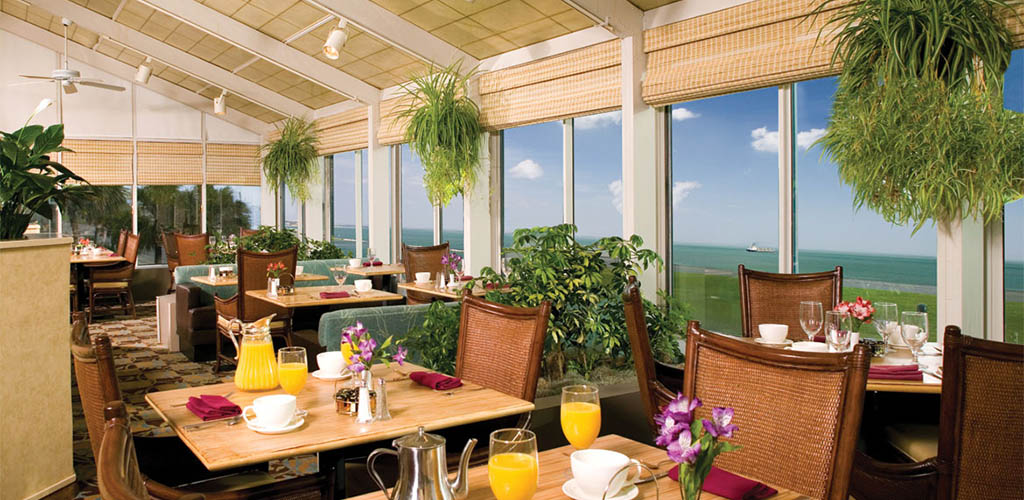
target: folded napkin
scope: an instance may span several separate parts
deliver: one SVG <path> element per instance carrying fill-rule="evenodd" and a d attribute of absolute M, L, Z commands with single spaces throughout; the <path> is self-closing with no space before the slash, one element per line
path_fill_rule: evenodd
<path fill-rule="evenodd" d="M 411 372 L 409 376 L 411 380 L 425 386 L 430 387 L 435 390 L 449 390 L 459 387 L 463 385 L 460 378 L 450 377 L 440 373 L 420 371 Z"/>
<path fill-rule="evenodd" d="M 868 379 L 897 380 L 909 380 L 922 381 L 923 377 L 922 373 L 917 365 L 912 364 L 908 365 L 874 365 L 869 368 Z"/>
<path fill-rule="evenodd" d="M 468 281 L 473 279 L 473 276 L 469 275 L 463 275 L 460 281 Z"/>
<path fill-rule="evenodd" d="M 111 257 L 120 256 L 115 252 L 110 252 L 106 255 L 109 257 Z"/>
<path fill-rule="evenodd" d="M 824 334 L 820 334 L 815 336 L 813 341 L 816 342 L 824 343 L 826 342 L 826 338 Z"/>
<path fill-rule="evenodd" d="M 338 291 L 334 292 L 320 292 L 319 296 L 322 299 L 345 298 L 350 297 L 349 293 L 345 291 Z"/>
<path fill-rule="evenodd" d="M 768 498 L 778 493 L 778 491 L 764 484 L 723 470 L 713 466 L 704 482 L 702 490 L 732 500 L 759 500 Z M 678 465 L 669 471 L 668 476 L 674 481 L 678 481 Z"/>
<path fill-rule="evenodd" d="M 384 262 L 380 261 L 373 261 L 372 263 L 370 262 L 363 262 L 362 265 L 363 267 L 378 266 L 382 266 Z"/>
<path fill-rule="evenodd" d="M 233 403 L 225 397 L 217 395 L 202 395 L 198 397 L 190 397 L 185 406 L 196 415 L 205 421 L 219 419 L 236 416 L 241 414 L 241 408 Z"/>

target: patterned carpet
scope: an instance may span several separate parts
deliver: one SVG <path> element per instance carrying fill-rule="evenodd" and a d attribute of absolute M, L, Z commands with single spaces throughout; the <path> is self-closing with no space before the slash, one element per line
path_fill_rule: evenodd
<path fill-rule="evenodd" d="M 157 341 L 157 321 L 155 313 L 155 303 L 137 305 L 138 320 L 127 316 L 110 316 L 99 318 L 89 326 L 90 335 L 106 334 L 111 339 L 120 388 L 130 415 L 133 433 L 138 436 L 164 437 L 168 439 L 178 439 L 156 412 L 150 409 L 144 398 L 148 392 L 206 385 L 232 380 L 233 372 L 224 370 L 215 376 L 212 362 L 194 363 L 180 353 L 171 353 Z M 82 408 L 72 369 L 72 399 L 74 454 L 74 465 L 77 477 L 78 493 L 76 498 L 99 499 L 96 477 L 96 468 Z M 315 456 L 304 456 L 288 460 L 271 462 L 269 471 L 281 479 L 317 472 Z"/>

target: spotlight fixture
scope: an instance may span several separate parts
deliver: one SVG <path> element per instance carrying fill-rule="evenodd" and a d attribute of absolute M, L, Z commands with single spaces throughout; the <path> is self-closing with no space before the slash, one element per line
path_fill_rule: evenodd
<path fill-rule="evenodd" d="M 225 101 L 227 94 L 227 90 L 223 90 L 219 97 L 214 98 L 214 115 L 226 115 L 226 101 Z"/>
<path fill-rule="evenodd" d="M 139 65 L 134 80 L 139 83 L 143 84 L 147 84 L 152 74 L 152 59 L 148 56 L 143 63 Z"/>
<path fill-rule="evenodd" d="M 326 58 L 333 60 L 337 60 L 340 56 L 340 52 L 341 48 L 347 40 L 348 36 L 346 29 L 347 25 L 347 21 L 342 18 L 339 22 L 338 26 L 332 29 L 323 47 L 323 53 Z"/>

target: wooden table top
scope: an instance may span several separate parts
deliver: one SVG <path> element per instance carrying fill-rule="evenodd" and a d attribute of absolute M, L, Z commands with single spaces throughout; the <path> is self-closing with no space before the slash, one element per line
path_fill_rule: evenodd
<path fill-rule="evenodd" d="M 208 469 L 218 470 L 304 454 L 344 448 L 414 433 L 419 425 L 434 430 L 524 413 L 534 409 L 534 404 L 466 381 L 463 386 L 448 392 L 436 391 L 411 381 L 406 374 L 423 368 L 408 363 L 401 367 L 393 364 L 391 370 L 379 364 L 373 367 L 374 374 L 388 380 L 388 402 L 392 420 L 367 424 L 356 424 L 354 416 L 338 415 L 334 398 L 336 382 L 324 381 L 309 376 L 303 390 L 297 395 L 298 407 L 309 412 L 302 427 L 289 433 L 276 435 L 263 435 L 248 429 L 244 421 L 232 426 L 222 423 L 186 430 L 184 426 L 202 421 L 184 406 L 189 397 L 204 394 L 223 395 L 235 391 L 228 399 L 244 408 L 259 396 L 285 393 L 279 388 L 273 391 L 253 392 L 238 391 L 232 383 L 228 383 L 149 393 L 145 399 L 165 420 Z M 341 389 L 350 380 L 337 383 Z"/>
<path fill-rule="evenodd" d="M 540 470 L 539 485 L 533 500 L 563 499 L 567 498 L 562 491 L 562 484 L 572 477 L 569 456 L 574 450 L 570 445 L 541 452 L 538 457 Z M 591 448 L 615 450 L 646 463 L 657 464 L 667 458 L 666 451 L 616 435 L 606 435 L 598 438 Z M 490 490 L 487 465 L 470 468 L 468 477 L 469 489 L 467 500 L 493 499 L 494 495 Z M 676 500 L 681 498 L 677 483 L 666 477 L 657 480 L 657 488 L 665 499 Z M 654 483 L 638 484 L 640 499 L 656 499 L 656 489 Z M 769 498 L 773 500 L 792 500 L 809 499 L 805 496 L 776 487 L 779 493 Z M 360 500 L 387 500 L 384 494 L 378 491 L 355 497 Z M 721 497 L 704 491 L 701 496 L 701 500 L 725 500 Z M 671 464 L 655 470 L 656 473 L 666 472 Z M 476 446 L 488 446 L 486 442 Z M 454 443 L 460 449 L 461 443 Z"/>
<path fill-rule="evenodd" d="M 237 286 L 237 274 L 229 277 L 218 277 L 213 280 L 210 279 L 208 275 L 201 275 L 199 276 L 193 276 L 189 279 L 194 282 L 210 286 Z M 295 282 L 308 281 L 318 281 L 331 279 L 330 277 L 316 274 L 303 273 L 295 277 Z"/>
<path fill-rule="evenodd" d="M 392 264 L 384 264 L 380 266 L 362 266 L 356 267 L 348 266 L 347 270 L 349 274 L 371 277 L 372 276 L 394 275 L 405 274 L 405 268 L 403 263 L 394 263 Z"/>
<path fill-rule="evenodd" d="M 70 264 L 106 264 L 126 261 L 126 258 L 122 256 L 107 256 L 110 252 L 109 250 L 105 250 L 97 255 L 76 255 L 73 253 L 70 254 Z"/>
<path fill-rule="evenodd" d="M 372 289 L 367 292 L 356 292 L 354 285 L 345 285 L 340 288 L 349 293 L 350 297 L 325 299 L 318 296 L 322 292 L 331 292 L 338 291 L 340 287 L 336 286 L 297 287 L 295 293 L 288 295 L 280 295 L 275 298 L 267 296 L 267 290 L 246 290 L 246 295 L 263 300 L 284 308 L 294 308 L 349 304 L 368 303 L 387 301 L 396 301 L 404 299 L 402 295 L 380 290 Z"/>
<path fill-rule="evenodd" d="M 396 286 L 400 289 L 410 290 L 439 297 L 458 300 L 461 296 L 462 292 L 461 288 L 454 289 L 450 288 L 446 288 L 442 290 L 436 290 L 432 281 L 422 284 L 411 282 L 400 283 Z M 479 286 L 472 291 L 473 295 L 484 295 L 487 291 Z"/>

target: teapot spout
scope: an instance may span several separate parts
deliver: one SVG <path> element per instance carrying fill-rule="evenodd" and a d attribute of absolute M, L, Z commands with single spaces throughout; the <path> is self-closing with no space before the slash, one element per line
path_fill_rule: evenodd
<path fill-rule="evenodd" d="M 460 500 L 466 497 L 469 491 L 468 476 L 468 468 L 471 455 L 474 448 L 477 443 L 477 439 L 470 439 L 467 443 L 460 457 L 458 472 L 454 482 L 450 485 L 453 496 L 456 500 Z"/>

